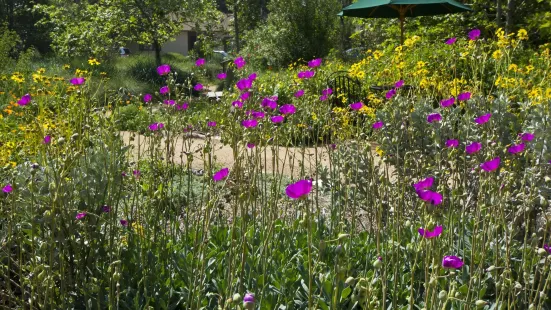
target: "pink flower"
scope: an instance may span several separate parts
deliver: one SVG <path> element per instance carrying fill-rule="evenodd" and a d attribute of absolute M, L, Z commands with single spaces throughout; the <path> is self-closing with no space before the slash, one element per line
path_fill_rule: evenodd
<path fill-rule="evenodd" d="M 418 231 L 420 235 L 427 239 L 432 239 L 430 238 L 438 237 L 443 231 L 443 227 L 441 224 L 440 226 L 436 226 L 432 231 L 425 229 L 421 228 L 420 227 Z"/>
<path fill-rule="evenodd" d="M 51 137 L 50 135 L 46 135 L 43 139 L 43 144 L 50 144 L 51 142 Z"/>
<path fill-rule="evenodd" d="M 395 85 L 396 88 L 401 88 L 404 84 L 405 83 L 404 80 L 400 80 L 396 82 Z"/>
<path fill-rule="evenodd" d="M 236 107 L 237 108 L 241 108 L 243 107 L 243 103 L 240 101 L 234 101 L 233 103 L 232 101 L 232 106 Z"/>
<path fill-rule="evenodd" d="M 298 90 L 294 95 L 294 97 L 298 98 L 303 96 L 304 94 L 304 90 L 300 89 L 302 90 Z"/>
<path fill-rule="evenodd" d="M 13 190 L 13 188 L 11 184 L 8 184 L 3 187 L 3 192 L 6 193 L 11 193 Z"/>
<path fill-rule="evenodd" d="M 322 95 L 327 95 L 327 96 L 332 94 L 333 92 L 334 91 L 330 88 L 325 88 L 327 89 L 322 90 Z"/>
<path fill-rule="evenodd" d="M 255 144 L 254 144 L 250 142 L 249 142 L 246 144 L 247 148 L 251 149 L 255 147 Z"/>
<path fill-rule="evenodd" d="M 271 109 L 274 110 L 277 108 L 277 101 L 270 97 L 267 97 L 263 99 L 261 105 L 262 107 L 266 107 Z"/>
<path fill-rule="evenodd" d="M 413 188 L 414 187 L 416 191 L 421 190 L 432 187 L 434 181 L 434 177 L 429 177 L 427 178 L 422 180 L 417 183 L 413 184 Z"/>
<path fill-rule="evenodd" d="M 271 121 L 274 123 L 280 123 L 284 121 L 284 117 L 280 115 L 276 115 L 271 117 Z"/>
<path fill-rule="evenodd" d="M 451 139 L 446 141 L 446 147 L 451 148 L 455 148 L 459 145 L 459 141 L 454 139 Z"/>
<path fill-rule="evenodd" d="M 250 98 L 251 94 L 251 92 L 245 92 L 241 94 L 239 99 L 244 102 L 245 101 Z"/>
<path fill-rule="evenodd" d="M 294 114 L 296 111 L 296 107 L 294 105 L 290 104 L 286 104 L 282 106 L 281 106 L 279 110 L 281 114 L 289 115 Z"/>
<path fill-rule="evenodd" d="M 444 99 L 440 101 L 441 106 L 444 107 L 449 107 L 453 105 L 455 101 L 455 99 L 456 98 L 452 97 L 448 99 Z"/>
<path fill-rule="evenodd" d="M 167 64 L 161 64 L 157 69 L 157 73 L 162 76 L 169 74 L 171 69 L 169 65 Z"/>
<path fill-rule="evenodd" d="M 327 100 L 327 95 L 323 95 L 319 97 L 320 102 L 321 101 L 323 101 Z"/>
<path fill-rule="evenodd" d="M 70 80 L 70 83 L 73 85 L 78 86 L 76 85 L 81 85 L 85 82 L 85 78 L 81 77 L 76 77 L 78 78 L 74 78 Z"/>
<path fill-rule="evenodd" d="M 482 163 L 480 166 L 484 171 L 489 172 L 496 170 L 499 167 L 500 163 L 500 157 L 497 157 L 489 161 Z"/>
<path fill-rule="evenodd" d="M 525 148 L 525 144 L 523 143 L 519 144 L 513 145 L 512 146 L 508 148 L 508 152 L 512 154 L 516 154 L 521 152 L 524 151 Z"/>
<path fill-rule="evenodd" d="M 466 153 L 469 154 L 473 154 L 481 150 L 482 144 L 478 142 L 474 142 L 466 146 Z"/>
<path fill-rule="evenodd" d="M 391 99 L 392 97 L 396 95 L 396 90 L 394 89 L 392 89 L 388 91 L 385 96 L 386 96 L 387 99 Z"/>
<path fill-rule="evenodd" d="M 87 214 L 86 212 L 81 212 L 80 214 L 79 212 L 76 216 L 76 219 L 79 220 L 83 219 Z"/>
<path fill-rule="evenodd" d="M 242 67 L 246 65 L 246 61 L 242 58 L 244 57 L 239 57 L 234 60 L 234 63 L 237 69 L 241 69 Z"/>
<path fill-rule="evenodd" d="M 461 258 L 460 258 L 456 256 L 444 256 L 442 261 L 442 265 L 444 268 L 448 268 L 459 269 L 464 265 L 464 263 Z"/>
<path fill-rule="evenodd" d="M 217 79 L 222 80 L 226 79 L 227 75 L 227 74 L 223 72 L 221 74 L 220 72 L 217 76 Z"/>
<path fill-rule="evenodd" d="M 308 62 L 308 67 L 312 68 L 319 67 L 321 65 L 322 59 L 323 58 L 318 58 L 313 60 L 312 60 Z"/>
<path fill-rule="evenodd" d="M 429 202 L 433 205 L 438 205 L 442 203 L 443 197 L 440 193 L 431 191 L 429 190 L 418 190 L 416 192 L 419 198 L 424 201 Z"/>
<path fill-rule="evenodd" d="M 187 110 L 189 106 L 190 105 L 186 102 L 186 103 L 181 104 L 183 105 L 176 105 L 176 110 L 180 111 L 181 110 Z"/>
<path fill-rule="evenodd" d="M 150 94 L 145 94 L 143 97 L 144 102 L 146 102 L 146 103 L 151 101 L 152 99 L 152 95 Z"/>
<path fill-rule="evenodd" d="M 17 102 L 20 106 L 24 106 L 31 102 L 31 95 L 29 94 L 25 94 L 25 95 L 21 97 L 21 99 Z"/>
<path fill-rule="evenodd" d="M 455 37 L 451 37 L 453 38 L 448 38 L 450 39 L 446 40 L 445 44 L 449 45 L 453 45 L 456 42 L 457 38 Z"/>
<path fill-rule="evenodd" d="M 302 71 L 298 73 L 297 76 L 300 79 L 307 79 L 312 78 L 315 74 L 315 72 L 313 71 Z"/>
<path fill-rule="evenodd" d="M 480 37 L 481 31 L 478 29 L 474 29 L 470 31 L 468 35 L 469 39 L 473 41 L 478 39 Z"/>
<path fill-rule="evenodd" d="M 229 172 L 229 170 L 228 168 L 224 168 L 220 170 L 213 175 L 213 180 L 216 182 L 220 181 L 224 179 L 228 176 Z"/>
<path fill-rule="evenodd" d="M 165 126 L 164 125 L 163 123 L 153 123 L 149 125 L 149 129 L 152 131 L 156 131 L 161 129 Z"/>
<path fill-rule="evenodd" d="M 470 99 L 471 97 L 471 93 L 469 92 L 463 92 L 465 93 L 460 93 L 457 97 L 458 101 L 465 101 Z"/>
<path fill-rule="evenodd" d="M 434 114 L 429 114 L 427 117 L 427 122 L 432 123 L 436 122 L 440 122 L 442 120 L 442 116 L 438 113 L 432 113 Z"/>
<path fill-rule="evenodd" d="M 257 126 L 258 125 L 258 121 L 255 119 L 251 119 L 247 120 L 243 120 L 241 123 L 243 127 L 248 128 L 253 128 Z"/>
<path fill-rule="evenodd" d="M 162 87 L 161 87 L 159 91 L 161 95 L 167 94 L 170 90 L 168 86 L 164 86 Z"/>
<path fill-rule="evenodd" d="M 488 122 L 491 117 L 491 113 L 487 113 L 487 114 L 482 115 L 476 118 L 475 121 L 476 123 L 480 125 L 485 123 Z"/>
<path fill-rule="evenodd" d="M 199 91 L 201 91 L 203 89 L 203 85 L 199 83 L 198 83 L 194 86 L 194 90 Z"/>
<path fill-rule="evenodd" d="M 534 134 L 526 132 L 527 133 L 524 133 L 520 134 L 521 140 L 525 142 L 528 142 L 533 140 L 534 138 Z"/>
<path fill-rule="evenodd" d="M 289 198 L 294 199 L 299 199 L 304 198 L 311 192 L 312 188 L 312 182 L 309 180 L 300 180 L 296 182 L 291 184 L 289 184 L 286 188 L 286 194 Z"/>
<path fill-rule="evenodd" d="M 363 103 L 361 102 L 355 102 L 357 103 L 353 103 L 348 106 L 353 110 L 359 110 L 363 107 Z"/>
<path fill-rule="evenodd" d="M 206 61 L 204 60 L 206 59 L 200 58 L 196 60 L 195 65 L 198 67 L 200 67 L 204 65 Z"/>
<path fill-rule="evenodd" d="M 251 113 L 252 117 L 256 118 L 257 119 L 261 119 L 265 117 L 265 113 L 261 111 L 252 111 Z"/>
<path fill-rule="evenodd" d="M 383 121 L 379 121 L 375 123 L 372 126 L 373 129 L 379 129 L 383 127 L 384 126 L 384 122 Z"/>
<path fill-rule="evenodd" d="M 164 100 L 163 102 L 164 104 L 172 106 L 175 105 L 175 100 Z"/>
<path fill-rule="evenodd" d="M 123 219 L 122 220 L 121 218 L 120 223 L 123 227 L 127 227 L 128 225 L 128 221 Z"/>
<path fill-rule="evenodd" d="M 213 121 L 208 121 L 207 124 L 208 127 L 216 127 L 217 123 Z"/>

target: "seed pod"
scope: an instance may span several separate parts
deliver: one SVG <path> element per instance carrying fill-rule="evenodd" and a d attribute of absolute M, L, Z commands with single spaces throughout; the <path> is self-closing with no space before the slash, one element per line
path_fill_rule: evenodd
<path fill-rule="evenodd" d="M 439 292 L 438 297 L 440 300 L 445 301 L 447 299 L 448 295 L 447 291 L 443 290 Z"/>
<path fill-rule="evenodd" d="M 242 298 L 240 294 L 239 293 L 235 293 L 232 298 L 232 301 L 235 302 L 239 302 L 241 299 Z"/>
<path fill-rule="evenodd" d="M 345 284 L 348 286 L 353 286 L 355 282 L 355 278 L 351 277 L 349 277 L 345 280 Z"/>

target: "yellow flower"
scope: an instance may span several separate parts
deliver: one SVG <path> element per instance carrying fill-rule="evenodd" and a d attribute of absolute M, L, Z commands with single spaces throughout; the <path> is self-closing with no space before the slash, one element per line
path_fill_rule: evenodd
<path fill-rule="evenodd" d="M 547 88 L 545 94 L 546 99 L 551 99 L 551 88 Z"/>
<path fill-rule="evenodd" d="M 101 63 L 98 60 L 94 58 L 90 58 L 88 61 L 89 65 L 94 66 L 94 65 L 98 65 Z"/>
<path fill-rule="evenodd" d="M 518 70 L 518 66 L 515 64 L 510 64 L 508 67 L 508 71 L 510 71 L 517 72 Z"/>
<path fill-rule="evenodd" d="M 528 73 L 532 71 L 533 69 L 534 71 L 534 66 L 532 65 L 528 65 L 526 68 L 526 73 Z"/>
<path fill-rule="evenodd" d="M 63 67 L 63 69 L 68 70 L 66 69 L 70 69 L 70 65 L 68 64 L 64 64 Z"/>
<path fill-rule="evenodd" d="M 313 121 L 317 121 L 318 119 L 317 115 L 315 114 L 317 113 L 312 113 L 311 117 Z"/>
<path fill-rule="evenodd" d="M 503 52 L 502 54 L 501 50 L 497 49 L 499 50 L 495 50 L 492 55 L 492 59 L 493 58 L 497 60 L 498 60 L 503 56 Z"/>
<path fill-rule="evenodd" d="M 382 157 L 384 154 L 384 152 L 378 145 L 375 150 L 375 151 L 378 155 Z"/>
<path fill-rule="evenodd" d="M 526 30 L 524 29 L 520 29 L 517 34 L 517 38 L 520 40 L 528 40 L 528 35 Z"/>

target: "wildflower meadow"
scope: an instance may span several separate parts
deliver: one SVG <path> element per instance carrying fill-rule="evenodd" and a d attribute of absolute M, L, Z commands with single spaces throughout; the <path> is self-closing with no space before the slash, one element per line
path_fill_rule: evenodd
<path fill-rule="evenodd" d="M 501 30 L 485 36 L 476 28 L 455 37 L 426 40 L 421 35 L 408 37 L 402 45 L 388 45 L 366 51 L 353 63 L 323 58 L 299 60 L 282 69 L 257 71 L 250 61 L 255 55 L 240 55 L 230 62 L 231 74 L 221 70 L 212 77 L 227 88 L 219 101 L 206 98 L 208 59 L 194 58 L 190 76 L 182 77 L 170 64 L 162 64 L 153 72 L 160 83 L 148 93 L 104 92 L 110 76 L 99 69 L 102 61 L 92 58 L 80 67 L 41 68 L 30 72 L 11 72 L 0 76 L 0 186 L 0 309 L 551 309 L 551 79 L 550 44 L 526 48 L 527 33 L 523 30 L 507 33 Z M 328 82 L 336 70 L 364 85 L 360 101 L 353 102 Z"/>

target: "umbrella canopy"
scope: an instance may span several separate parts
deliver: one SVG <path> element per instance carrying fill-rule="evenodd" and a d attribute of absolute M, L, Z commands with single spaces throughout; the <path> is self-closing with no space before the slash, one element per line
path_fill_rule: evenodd
<path fill-rule="evenodd" d="M 469 7 L 453 0 L 361 0 L 344 8 L 338 15 L 345 16 L 367 18 L 399 18 L 401 23 L 401 43 L 403 44 L 404 40 L 403 29 L 403 25 L 405 17 L 427 16 L 439 15 L 471 11 Z"/>

